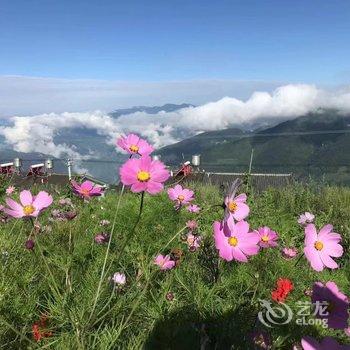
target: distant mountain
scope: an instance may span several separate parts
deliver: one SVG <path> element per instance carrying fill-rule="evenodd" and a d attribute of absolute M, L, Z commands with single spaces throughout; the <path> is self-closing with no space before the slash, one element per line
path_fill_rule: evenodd
<path fill-rule="evenodd" d="M 108 114 L 114 118 L 118 118 L 122 115 L 126 115 L 131 114 L 138 112 L 144 112 L 148 114 L 156 114 L 162 111 L 167 112 L 171 112 L 184 108 L 190 107 L 194 107 L 194 105 L 184 103 L 182 104 L 166 104 L 162 106 L 155 106 L 151 107 L 147 106 L 136 106 L 131 108 L 123 109 L 118 109 Z"/>
<path fill-rule="evenodd" d="M 254 133 L 245 133 L 236 129 L 229 129 L 204 133 L 172 145 L 162 148 L 159 152 L 164 160 L 175 164 L 185 159 L 189 159 L 193 153 L 202 153 L 202 167 L 210 171 L 233 172 L 245 172 L 248 168 L 252 149 L 254 149 L 253 172 L 268 172 L 287 173 L 291 172 L 299 176 L 313 175 L 318 177 L 323 176 L 333 182 L 350 183 L 350 115 L 341 115 L 331 109 L 317 113 L 313 113 L 281 123 L 273 127 Z"/>
<path fill-rule="evenodd" d="M 80 161 L 75 163 L 76 170 L 80 172 L 88 171 L 92 175 L 103 180 L 110 182 L 115 182 L 118 177 L 118 173 L 117 169 L 125 160 L 127 156 L 116 152 L 114 146 L 107 144 L 105 136 L 99 135 L 95 130 L 83 128 L 71 128 L 60 130 L 54 137 L 55 144 L 64 144 L 74 149 L 80 154 L 84 156 L 92 155 L 93 160 Z M 48 155 L 37 153 L 25 153 L 17 152 L 11 149 L 6 145 L 4 137 L 0 136 L 0 162 L 11 161 L 16 157 L 23 159 L 23 169 L 27 170 L 30 165 L 34 162 L 41 162 L 53 155 Z M 144 112 L 150 114 L 155 114 L 162 111 L 167 112 L 175 111 L 184 108 L 190 107 L 193 105 L 185 104 L 166 104 L 162 106 L 155 106 L 151 107 L 143 106 L 138 106 L 127 109 L 120 109 L 110 113 L 111 116 L 115 118 L 137 112 Z M 64 160 L 55 159 L 55 172 L 66 172 L 67 170 Z M 0 119 L 0 125 L 4 126 L 8 125 L 8 120 Z M 96 158 L 99 161 L 95 162 Z"/>

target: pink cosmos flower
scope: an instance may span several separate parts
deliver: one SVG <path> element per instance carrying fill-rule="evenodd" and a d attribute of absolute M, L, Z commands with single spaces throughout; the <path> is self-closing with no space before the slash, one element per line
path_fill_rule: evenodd
<path fill-rule="evenodd" d="M 306 213 L 301 214 L 298 219 L 298 223 L 302 225 L 306 225 L 313 222 L 315 217 L 312 213 L 308 212 L 304 212 Z"/>
<path fill-rule="evenodd" d="M 260 238 L 259 246 L 265 248 L 274 247 L 278 245 L 277 241 L 278 239 L 279 238 L 277 233 L 269 228 L 270 227 L 264 226 L 266 227 L 261 227 L 257 230 L 254 231 L 257 232 Z"/>
<path fill-rule="evenodd" d="M 325 337 L 320 343 L 315 339 L 309 336 L 304 336 L 301 341 L 302 349 L 305 350 L 350 350 L 350 346 L 346 345 L 340 345 L 336 340 L 331 337 Z"/>
<path fill-rule="evenodd" d="M 188 205 L 186 208 L 187 210 L 188 211 L 192 213 L 197 213 L 202 209 L 199 206 L 195 204 L 190 204 L 192 205 Z"/>
<path fill-rule="evenodd" d="M 344 331 L 346 335 L 350 337 L 350 327 L 349 327 L 344 330 Z"/>
<path fill-rule="evenodd" d="M 296 248 L 288 248 L 286 247 L 282 249 L 282 255 L 284 259 L 289 260 L 293 259 L 297 255 L 298 251 Z"/>
<path fill-rule="evenodd" d="M 126 281 L 126 277 L 125 274 L 117 272 L 111 277 L 111 280 L 114 284 L 119 285 L 125 285 Z"/>
<path fill-rule="evenodd" d="M 304 252 L 306 257 L 310 263 L 312 268 L 317 271 L 322 271 L 326 267 L 333 269 L 338 268 L 338 264 L 330 257 L 341 257 L 343 253 L 343 247 L 339 243 L 341 240 L 341 236 L 337 233 L 332 232 L 333 226 L 328 224 L 323 227 L 318 234 L 314 224 L 308 224 L 305 228 L 305 243 Z"/>
<path fill-rule="evenodd" d="M 169 198 L 173 201 L 175 201 L 176 205 L 178 208 L 191 202 L 194 198 L 194 193 L 192 190 L 184 188 L 180 185 L 176 185 L 175 187 L 171 188 L 168 189 L 168 194 Z"/>
<path fill-rule="evenodd" d="M 213 226 L 214 228 L 214 233 L 215 245 L 219 252 L 219 256 L 225 260 L 230 261 L 234 259 L 241 262 L 246 262 L 248 261 L 247 257 L 258 253 L 259 249 L 259 245 L 258 244 L 260 240 L 258 233 L 254 232 L 249 232 L 249 224 L 245 221 L 240 221 L 235 224 L 232 215 L 227 220 L 222 223 L 216 221 Z"/>
<path fill-rule="evenodd" d="M 6 189 L 6 193 L 8 196 L 14 193 L 15 191 L 15 187 L 14 186 L 10 186 Z"/>
<path fill-rule="evenodd" d="M 132 155 L 135 154 L 142 156 L 151 154 L 153 152 L 154 148 L 146 141 L 138 136 L 134 134 L 129 134 L 129 135 L 125 137 L 121 137 L 117 140 L 117 144 L 119 147 L 127 152 Z"/>
<path fill-rule="evenodd" d="M 82 184 L 78 184 L 74 179 L 71 183 L 73 187 L 73 191 L 85 199 L 88 199 L 94 196 L 99 196 L 102 194 L 103 190 L 102 188 L 95 185 L 95 184 L 88 180 L 84 181 Z"/>
<path fill-rule="evenodd" d="M 224 201 L 225 205 L 225 220 L 227 220 L 229 216 L 233 216 L 233 217 L 236 221 L 240 221 L 245 219 L 249 214 L 250 208 L 249 210 L 249 206 L 245 203 L 247 199 L 247 195 L 243 193 L 235 197 L 233 197 L 233 195 L 226 196 Z"/>
<path fill-rule="evenodd" d="M 44 191 L 40 191 L 37 196 L 33 196 L 30 191 L 26 190 L 20 191 L 20 203 L 17 202 L 10 198 L 6 198 L 6 202 L 9 208 L 3 208 L 2 210 L 8 215 L 16 218 L 29 217 L 37 217 L 41 211 L 48 207 L 52 204 L 53 199 L 51 195 Z"/>
<path fill-rule="evenodd" d="M 319 307 L 315 316 L 320 319 L 328 319 L 328 328 L 339 329 L 344 329 L 348 327 L 348 321 L 349 315 L 348 313 L 349 301 L 346 295 L 341 292 L 335 282 L 330 281 L 325 284 L 318 282 L 314 283 L 313 287 L 313 291 L 311 299 L 313 304 L 319 305 L 326 304 L 326 309 L 324 313 Z"/>
<path fill-rule="evenodd" d="M 160 254 L 158 254 L 155 259 L 154 262 L 155 265 L 159 266 L 161 270 L 169 270 L 175 267 L 175 261 L 171 260 L 171 259 L 170 255 L 166 255 L 164 256 Z"/>
<path fill-rule="evenodd" d="M 168 171 L 163 163 L 157 160 L 153 160 L 148 156 L 144 156 L 140 158 L 129 159 L 120 169 L 120 177 L 123 184 L 127 186 L 131 186 L 131 192 L 141 192 L 145 191 L 151 194 L 156 194 L 160 192 L 164 187 L 163 183 L 168 179 L 170 175 Z"/>

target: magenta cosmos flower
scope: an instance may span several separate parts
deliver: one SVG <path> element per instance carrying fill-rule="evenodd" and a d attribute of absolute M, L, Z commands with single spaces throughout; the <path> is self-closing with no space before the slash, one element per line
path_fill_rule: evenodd
<path fill-rule="evenodd" d="M 145 191 L 151 194 L 156 194 L 160 192 L 164 187 L 163 183 L 168 179 L 170 175 L 168 171 L 163 163 L 157 160 L 153 160 L 148 156 L 144 156 L 140 158 L 129 159 L 126 163 L 124 163 L 120 170 L 120 177 L 123 184 L 127 186 L 131 186 L 131 192 L 141 192 Z"/>
<path fill-rule="evenodd" d="M 173 268 L 174 266 L 175 268 L 175 261 L 171 260 L 171 259 L 170 255 L 166 255 L 164 256 L 160 254 L 158 254 L 155 259 L 154 262 L 155 265 L 159 266 L 161 270 L 168 270 Z"/>
<path fill-rule="evenodd" d="M 175 202 L 177 207 L 180 207 L 189 203 L 194 199 L 194 193 L 192 190 L 184 188 L 180 185 L 176 185 L 175 187 L 171 188 L 168 189 L 168 195 L 171 200 Z"/>
<path fill-rule="evenodd" d="M 74 192 L 82 197 L 82 198 L 87 199 L 94 196 L 99 196 L 102 194 L 103 190 L 102 188 L 97 186 L 92 182 L 88 180 L 84 181 L 82 184 L 78 184 L 75 180 L 71 181 L 71 182 L 73 189 Z"/>
<path fill-rule="evenodd" d="M 348 321 L 349 315 L 348 313 L 349 301 L 346 295 L 341 292 L 335 282 L 330 281 L 325 284 L 318 282 L 314 283 L 313 288 L 312 298 L 312 303 L 321 305 L 323 303 L 327 305 L 325 312 L 321 312 L 320 307 L 317 311 L 315 317 L 322 319 L 326 319 L 329 321 L 327 323 L 329 328 L 338 329 L 344 329 L 348 327 Z"/>
<path fill-rule="evenodd" d="M 315 217 L 312 213 L 308 212 L 304 212 L 306 213 L 301 214 L 298 219 L 298 223 L 302 225 L 306 225 L 313 222 Z"/>
<path fill-rule="evenodd" d="M 330 337 L 326 337 L 320 342 L 319 342 L 315 339 L 309 336 L 304 336 L 301 341 L 302 349 L 305 350 L 350 350 L 350 346 L 346 345 L 341 345 L 334 339 Z"/>
<path fill-rule="evenodd" d="M 133 155 L 133 154 L 142 156 L 147 155 L 148 155 L 153 152 L 154 148 L 146 141 L 138 136 L 134 134 L 129 134 L 128 136 L 124 137 L 120 137 L 117 141 L 117 145 L 124 150 L 130 154 Z"/>
<path fill-rule="evenodd" d="M 322 271 L 326 267 L 333 269 L 338 268 L 338 264 L 331 257 L 341 257 L 343 253 L 343 248 L 339 243 L 341 240 L 341 236 L 337 233 L 332 232 L 334 226 L 327 224 L 317 233 L 316 227 L 312 224 L 308 224 L 305 228 L 305 243 L 304 252 L 306 257 L 310 263 L 312 268 L 317 271 Z"/>
<path fill-rule="evenodd" d="M 249 232 L 249 224 L 245 221 L 240 221 L 235 224 L 233 218 L 229 216 L 228 220 L 222 223 L 216 221 L 213 226 L 214 228 L 214 233 L 215 245 L 219 252 L 219 256 L 226 261 L 230 261 L 234 259 L 241 262 L 247 262 L 247 256 L 256 255 L 259 250 L 258 244 L 260 240 L 259 235 L 255 232 Z"/>
<path fill-rule="evenodd" d="M 274 247 L 278 245 L 277 241 L 278 239 L 278 234 L 274 231 L 269 228 L 270 227 L 264 226 L 266 227 L 261 227 L 257 230 L 254 231 L 257 232 L 260 238 L 259 245 L 264 248 Z"/>
<path fill-rule="evenodd" d="M 29 217 L 37 217 L 41 211 L 48 207 L 52 204 L 53 199 L 51 195 L 44 191 L 40 191 L 37 196 L 33 196 L 30 191 L 26 190 L 20 191 L 20 203 L 17 202 L 10 198 L 6 198 L 6 202 L 9 208 L 5 208 L 1 209 L 8 215 L 16 218 Z"/>
<path fill-rule="evenodd" d="M 229 216 L 233 216 L 233 217 L 236 221 L 240 221 L 244 219 L 249 215 L 249 210 L 250 212 L 249 206 L 245 203 L 247 199 L 247 195 L 243 193 L 235 197 L 232 195 L 225 197 L 225 220 L 227 220 Z"/>

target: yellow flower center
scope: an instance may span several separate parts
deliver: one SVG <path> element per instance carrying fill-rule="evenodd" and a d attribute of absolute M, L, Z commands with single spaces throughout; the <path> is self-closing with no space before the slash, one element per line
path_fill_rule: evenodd
<path fill-rule="evenodd" d="M 237 209 L 237 204 L 234 202 L 229 202 L 229 203 L 228 207 L 230 212 L 234 213 Z"/>
<path fill-rule="evenodd" d="M 81 194 L 84 196 L 89 196 L 90 191 L 87 189 L 81 189 Z"/>
<path fill-rule="evenodd" d="M 27 216 L 32 214 L 35 210 L 34 206 L 32 205 L 27 205 L 23 207 L 23 211 L 26 216 L 27 214 Z"/>
<path fill-rule="evenodd" d="M 180 202 L 184 200 L 186 198 L 182 195 L 180 195 L 179 194 L 178 199 Z"/>
<path fill-rule="evenodd" d="M 139 151 L 139 147 L 136 145 L 131 145 L 129 148 L 131 152 L 136 153 Z"/>
<path fill-rule="evenodd" d="M 261 238 L 261 241 L 265 243 L 269 241 L 269 237 L 267 235 L 263 235 Z"/>
<path fill-rule="evenodd" d="M 137 175 L 137 179 L 141 182 L 146 182 L 150 180 L 150 176 L 151 177 L 149 172 L 145 171 L 139 171 Z"/>
<path fill-rule="evenodd" d="M 322 250 L 324 245 L 323 244 L 321 241 L 316 241 L 314 245 L 315 248 L 320 251 L 321 250 Z"/>
<path fill-rule="evenodd" d="M 237 238 L 233 236 L 234 237 L 230 237 L 228 240 L 228 242 L 231 246 L 235 247 L 238 243 L 238 239 Z"/>

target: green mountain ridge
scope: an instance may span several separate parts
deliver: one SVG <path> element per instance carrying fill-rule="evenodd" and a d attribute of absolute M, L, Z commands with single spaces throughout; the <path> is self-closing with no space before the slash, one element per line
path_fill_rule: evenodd
<path fill-rule="evenodd" d="M 267 173 L 292 173 L 299 177 L 313 176 L 319 178 L 323 176 L 329 181 L 337 183 L 350 183 L 350 115 L 342 115 L 332 109 L 309 114 L 280 123 L 273 127 L 257 132 L 247 133 L 237 129 L 229 129 L 217 131 L 206 132 L 173 145 L 165 147 L 158 152 L 164 161 L 176 164 L 184 160 L 190 160 L 193 153 L 201 153 L 202 167 L 207 171 L 230 172 L 247 172 L 252 150 L 254 151 L 252 171 Z"/>

